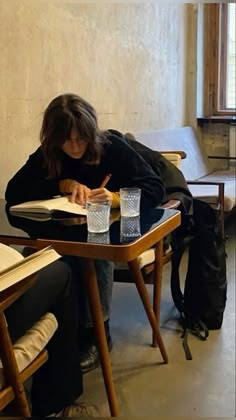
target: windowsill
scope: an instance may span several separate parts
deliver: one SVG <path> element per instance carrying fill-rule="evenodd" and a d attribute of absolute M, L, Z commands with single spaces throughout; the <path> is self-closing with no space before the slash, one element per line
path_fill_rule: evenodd
<path fill-rule="evenodd" d="M 213 116 L 211 117 L 205 117 L 197 118 L 197 121 L 199 126 L 203 126 L 205 124 L 210 123 L 208 124 L 215 123 L 222 123 L 236 125 L 236 116 Z"/>

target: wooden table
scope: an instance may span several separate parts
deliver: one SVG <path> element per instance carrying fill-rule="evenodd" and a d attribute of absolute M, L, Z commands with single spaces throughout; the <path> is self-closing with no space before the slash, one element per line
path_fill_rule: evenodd
<path fill-rule="evenodd" d="M 8 245 L 13 244 L 30 246 L 41 249 L 51 244 L 60 254 L 84 257 L 83 262 L 89 301 L 99 348 L 102 370 L 111 416 L 118 416 L 118 408 L 105 332 L 95 269 L 94 260 L 98 259 L 127 262 L 131 271 L 150 323 L 164 362 L 168 364 L 168 356 L 160 333 L 159 324 L 153 310 L 139 266 L 137 258 L 140 254 L 156 244 L 156 253 L 157 275 L 161 285 L 162 269 L 162 244 L 163 238 L 179 226 L 181 222 L 181 216 L 179 211 L 166 209 L 147 209 L 140 214 L 140 235 L 136 237 L 130 237 L 128 242 L 121 242 L 120 233 L 120 222 L 118 214 L 113 212 L 114 222 L 110 225 L 109 236 L 109 243 L 99 243 L 103 237 L 107 242 L 107 235 L 101 234 L 93 235 L 93 242 L 89 242 L 86 222 L 83 218 L 75 217 L 37 221 L 26 218 L 13 216 L 6 212 L 4 200 L 0 200 L 0 242 Z"/>

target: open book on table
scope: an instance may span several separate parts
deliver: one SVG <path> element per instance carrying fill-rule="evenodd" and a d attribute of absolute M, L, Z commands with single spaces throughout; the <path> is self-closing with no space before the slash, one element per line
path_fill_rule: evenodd
<path fill-rule="evenodd" d="M 54 213 L 63 212 L 80 215 L 87 215 L 87 210 L 82 206 L 75 203 L 71 203 L 68 197 L 65 196 L 61 197 L 54 198 L 47 200 L 43 200 L 31 201 L 16 205 L 10 207 L 10 213 L 20 215 L 24 213 L 33 213 L 53 215 Z"/>
<path fill-rule="evenodd" d="M 34 253 L 24 258 L 18 251 L 11 247 L 0 243 L 0 292 L 5 289 L 11 286 L 27 277 L 60 258 L 61 256 L 50 246 Z"/>

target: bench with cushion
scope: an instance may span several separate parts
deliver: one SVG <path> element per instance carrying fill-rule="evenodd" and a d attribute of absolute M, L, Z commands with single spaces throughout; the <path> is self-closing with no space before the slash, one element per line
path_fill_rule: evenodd
<path fill-rule="evenodd" d="M 229 214 L 236 205 L 236 190 L 235 169 L 213 171 L 211 163 L 201 143 L 192 127 L 187 126 L 178 128 L 164 129 L 134 133 L 135 138 L 141 143 L 154 150 L 163 151 L 169 150 L 173 151 L 182 150 L 186 153 L 186 158 L 181 163 L 181 169 L 188 183 L 190 191 L 194 197 L 208 202 L 213 205 L 219 204 L 222 214 Z"/>

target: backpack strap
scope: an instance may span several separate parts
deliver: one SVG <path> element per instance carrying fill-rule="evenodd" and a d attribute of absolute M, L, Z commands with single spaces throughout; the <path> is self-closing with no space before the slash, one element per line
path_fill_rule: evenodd
<path fill-rule="evenodd" d="M 183 313 L 180 316 L 180 322 L 183 328 L 183 331 L 181 337 L 183 340 L 183 346 L 185 354 L 187 360 L 192 360 L 192 356 L 188 343 L 188 334 L 191 333 L 199 338 L 204 341 L 206 340 L 209 335 L 209 332 L 207 326 L 200 320 L 194 321 Z"/>
<path fill-rule="evenodd" d="M 171 289 L 172 297 L 176 307 L 180 314 L 180 322 L 183 328 L 183 333 L 182 331 L 181 337 L 183 340 L 183 346 L 185 354 L 187 360 L 192 360 L 192 355 L 188 343 L 188 337 L 189 333 L 193 334 L 202 340 L 206 340 L 209 334 L 208 328 L 202 321 L 198 319 L 194 319 L 188 312 L 184 303 L 184 296 L 180 287 L 179 269 L 182 257 L 186 248 L 186 241 L 182 238 L 173 234 L 172 237 L 172 244 L 173 254 L 171 262 L 172 265 L 171 270 Z M 188 238 L 189 243 L 190 238 Z"/>
<path fill-rule="evenodd" d="M 183 346 L 185 354 L 187 360 L 192 360 L 192 356 L 188 343 L 188 336 L 189 330 L 186 326 L 183 330 L 183 332 L 181 336 L 182 339 L 183 337 Z"/>

